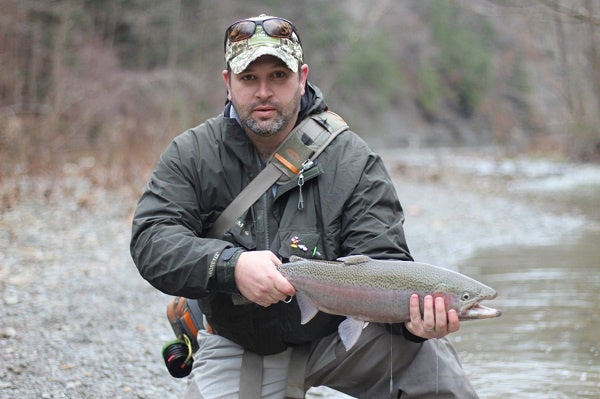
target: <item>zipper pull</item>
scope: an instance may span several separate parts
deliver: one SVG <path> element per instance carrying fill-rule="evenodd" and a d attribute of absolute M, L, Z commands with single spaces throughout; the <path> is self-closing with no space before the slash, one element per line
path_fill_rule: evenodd
<path fill-rule="evenodd" d="M 297 208 L 298 206 L 298 210 L 303 210 L 304 208 L 304 203 L 302 191 L 302 187 L 304 184 L 304 176 L 303 174 L 305 170 L 310 169 L 313 165 L 313 161 L 309 159 L 302 164 L 302 168 L 299 173 L 298 176 L 297 184 L 299 189 L 299 198 Z"/>

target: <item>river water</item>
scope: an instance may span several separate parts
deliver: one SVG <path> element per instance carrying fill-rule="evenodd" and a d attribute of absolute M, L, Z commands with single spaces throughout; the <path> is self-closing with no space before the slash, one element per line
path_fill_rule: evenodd
<path fill-rule="evenodd" d="M 461 270 L 465 273 L 477 276 L 498 290 L 500 294 L 493 304 L 504 312 L 498 319 L 475 323 L 463 323 L 460 331 L 453 339 L 460 353 L 464 366 L 482 398 L 600 398 L 600 312 L 598 308 L 598 293 L 600 289 L 600 231 L 588 231 L 581 235 L 552 245 L 529 247 L 515 247 L 481 251 L 463 263 Z"/>
<path fill-rule="evenodd" d="M 464 366 L 482 398 L 600 398 L 600 309 L 599 305 L 600 277 L 600 186 L 595 184 L 572 184 L 566 180 L 555 180 L 529 186 L 526 193 L 532 204 L 552 202 L 551 208 L 581 215 L 585 220 L 585 225 L 574 231 L 568 231 L 557 240 L 540 245 L 514 245 L 482 250 L 460 264 L 461 272 L 475 276 L 497 289 L 499 295 L 493 304 L 504 311 L 502 317 L 484 322 L 462 324 L 461 330 L 453 339 L 460 353 Z"/>

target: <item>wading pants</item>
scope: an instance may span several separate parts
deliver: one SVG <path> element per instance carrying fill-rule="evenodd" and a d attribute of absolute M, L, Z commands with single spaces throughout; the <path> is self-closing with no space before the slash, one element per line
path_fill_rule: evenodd
<path fill-rule="evenodd" d="M 401 336 L 391 334 L 381 325 L 370 323 L 364 330 L 356 345 L 347 352 L 336 333 L 322 339 L 304 348 L 289 349 L 279 354 L 261 357 L 256 356 L 263 368 L 261 381 L 254 381 L 261 396 L 266 399 L 301 398 L 311 386 L 327 386 L 357 398 L 446 398 L 469 399 L 478 397 L 466 377 L 453 347 L 446 339 L 432 339 L 420 344 L 409 342 Z M 198 338 L 200 348 L 196 353 L 192 372 L 184 399 L 240 398 L 240 380 L 244 349 L 225 338 L 200 331 Z M 304 375 L 302 387 L 288 386 L 288 376 L 292 379 Z M 294 351 L 306 354 L 294 358 Z"/>

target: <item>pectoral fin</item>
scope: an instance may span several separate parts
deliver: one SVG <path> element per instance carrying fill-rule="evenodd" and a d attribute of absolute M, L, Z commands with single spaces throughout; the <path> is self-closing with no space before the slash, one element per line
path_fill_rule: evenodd
<path fill-rule="evenodd" d="M 310 299 L 306 295 L 301 292 L 297 291 L 296 293 L 296 297 L 301 313 L 301 324 L 305 324 L 309 322 L 318 313 L 318 309 Z"/>
<path fill-rule="evenodd" d="M 338 332 L 341 339 L 347 351 L 355 345 L 359 338 L 362 333 L 362 330 L 369 324 L 366 322 L 350 318 L 346 318 L 344 321 L 339 324 L 338 328 Z"/>

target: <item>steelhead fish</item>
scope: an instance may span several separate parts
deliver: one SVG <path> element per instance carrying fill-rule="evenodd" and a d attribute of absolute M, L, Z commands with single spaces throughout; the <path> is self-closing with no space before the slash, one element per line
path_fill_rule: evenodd
<path fill-rule="evenodd" d="M 497 294 L 495 290 L 463 274 L 447 269 L 423 263 L 393 260 L 376 260 L 361 254 L 338 259 L 337 261 L 323 261 L 292 256 L 289 263 L 281 264 L 278 269 L 296 289 L 296 297 L 301 313 L 301 324 L 307 324 L 319 311 L 348 317 L 339 326 L 338 331 L 347 351 L 355 344 L 368 322 L 399 323 L 410 320 L 409 309 L 409 298 L 415 292 L 422 298 L 426 295 L 444 298 L 447 309 L 455 309 L 461 320 L 493 318 L 501 315 L 501 311 L 480 305 L 480 301 L 495 298 Z M 421 312 L 423 312 L 423 305 L 421 300 Z"/>

